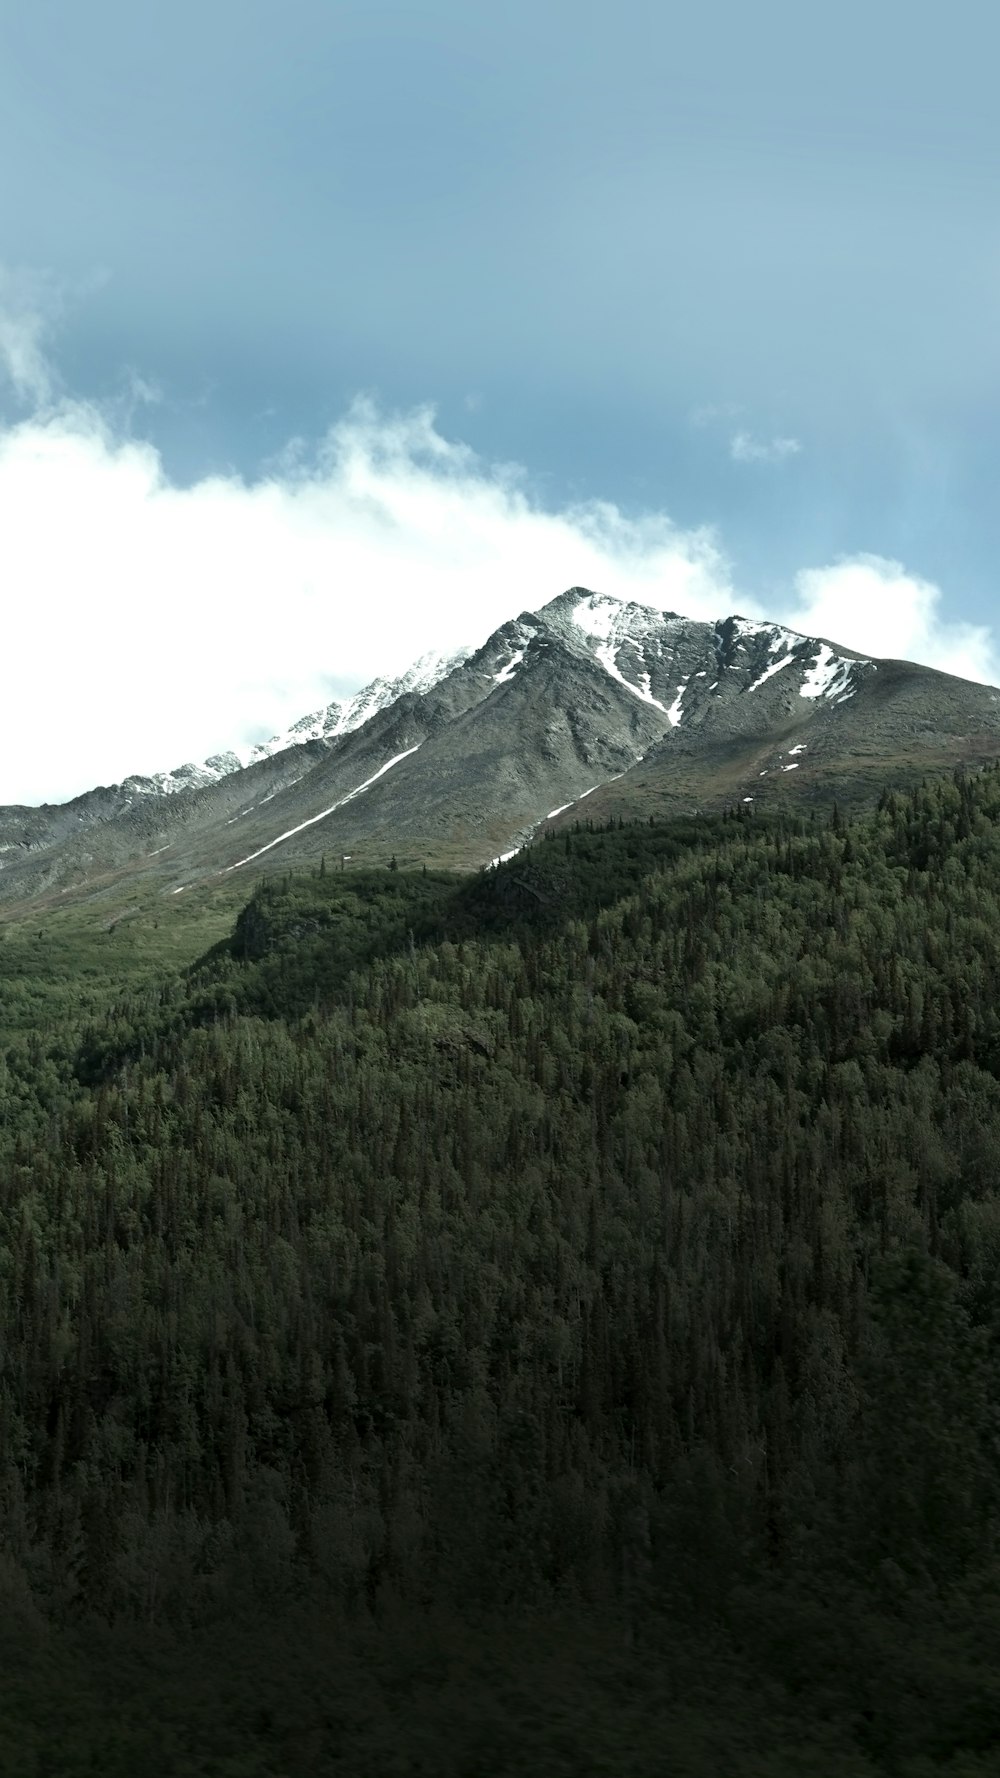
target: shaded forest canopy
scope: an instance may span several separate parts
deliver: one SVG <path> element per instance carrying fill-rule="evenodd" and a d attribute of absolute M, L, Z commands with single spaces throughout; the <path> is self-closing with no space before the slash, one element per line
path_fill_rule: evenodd
<path fill-rule="evenodd" d="M 0 1573 L 0 1767 L 6 1773 L 560 1773 L 985 1777 L 1000 1753 L 1000 767 L 882 800 L 867 819 L 751 815 L 562 833 L 480 876 L 324 870 L 260 883 L 228 938 L 191 966 L 86 1007 L 66 988 L 65 1016 L 36 1031 L 14 1016 L 26 981 L 0 964 L 5 1010 L 0 1067 Z"/>

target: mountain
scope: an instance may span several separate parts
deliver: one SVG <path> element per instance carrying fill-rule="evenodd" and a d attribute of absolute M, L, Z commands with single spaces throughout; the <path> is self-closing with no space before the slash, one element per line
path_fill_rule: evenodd
<path fill-rule="evenodd" d="M 354 698 L 308 716 L 243 759 L 233 751 L 176 771 L 95 790 L 64 805 L 0 809 L 0 896 L 7 900 L 80 890 L 111 873 L 149 876 L 171 894 L 225 873 L 282 870 L 326 856 L 347 863 L 423 862 L 470 869 L 511 854 L 549 824 L 714 811 L 737 802 L 756 808 L 838 801 L 848 808 L 871 803 L 883 788 L 1000 756 L 1000 691 L 900 660 L 869 658 L 832 641 L 734 615 L 712 624 L 623 602 L 574 586 L 537 612 L 523 612 L 496 630 L 478 650 L 447 658 L 426 656 L 399 680 L 377 680 Z"/>
<path fill-rule="evenodd" d="M 394 678 L 379 677 L 343 702 L 333 700 L 322 709 L 299 718 L 286 732 L 249 747 L 236 747 L 213 754 L 198 764 L 190 762 L 171 770 L 148 775 L 131 775 L 123 781 L 122 789 L 133 796 L 167 794 L 202 788 L 250 765 L 312 740 L 333 740 L 363 725 L 368 719 L 406 693 L 426 691 L 467 658 L 471 648 L 447 656 L 432 652 L 424 654 L 403 674 Z"/>

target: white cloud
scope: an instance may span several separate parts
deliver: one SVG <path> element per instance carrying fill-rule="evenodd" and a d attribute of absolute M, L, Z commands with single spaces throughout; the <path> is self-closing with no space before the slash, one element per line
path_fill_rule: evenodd
<path fill-rule="evenodd" d="M 872 653 L 913 658 L 977 680 L 1000 682 L 996 645 L 988 629 L 945 620 L 938 589 L 878 555 L 802 571 L 785 610 L 733 589 L 729 566 L 712 530 L 681 531 L 661 512 L 630 518 L 609 501 L 546 508 L 516 465 L 491 464 L 438 431 L 432 408 L 385 415 L 366 399 L 356 401 L 315 451 L 295 440 L 252 481 L 215 475 L 185 488 L 172 484 L 154 447 L 129 437 L 129 411 L 158 392 L 133 377 L 125 396 L 103 407 L 53 396 L 58 383 L 43 354 L 44 327 L 12 325 L 0 337 L 9 372 L 35 411 L 0 426 L 0 584 L 3 588 L 4 697 L 0 703 L 0 804 L 62 800 L 96 784 L 197 760 L 223 747 L 260 740 L 380 673 L 402 670 L 424 651 L 480 642 L 496 625 L 576 584 L 710 621 L 738 609 Z"/>
<path fill-rule="evenodd" d="M 47 404 L 52 398 L 54 383 L 52 367 L 45 348 L 52 321 L 58 305 L 52 291 L 34 275 L 0 266 L 0 379 L 11 387 L 18 401 L 38 407 Z"/>
<path fill-rule="evenodd" d="M 0 430 L 0 583 L 7 590 L 3 647 L 8 666 L 0 712 L 0 804 L 62 800 L 96 784 L 201 758 L 222 747 L 260 739 L 381 672 L 401 670 L 423 651 L 480 642 L 497 624 L 577 583 L 709 619 L 734 605 L 727 565 L 708 531 L 679 532 L 663 514 L 630 519 L 608 502 L 548 510 L 533 499 L 517 466 L 489 464 L 436 430 L 432 409 L 388 416 L 359 399 L 312 454 L 294 444 L 255 481 L 217 475 L 184 488 L 171 484 L 155 449 L 128 437 L 122 409 L 63 400 Z"/>
<path fill-rule="evenodd" d="M 768 440 L 758 439 L 746 431 L 739 431 L 733 435 L 730 441 L 730 455 L 734 461 L 742 463 L 777 463 L 801 452 L 802 447 L 800 441 L 793 437 L 776 436 Z"/>
<path fill-rule="evenodd" d="M 906 571 L 902 563 L 873 554 L 860 554 L 825 567 L 804 570 L 796 576 L 794 600 L 777 616 L 791 628 L 822 637 L 871 655 L 912 660 L 980 683 L 1000 684 L 1000 650 L 989 627 L 950 620 L 942 612 L 942 593 L 936 585 Z"/>

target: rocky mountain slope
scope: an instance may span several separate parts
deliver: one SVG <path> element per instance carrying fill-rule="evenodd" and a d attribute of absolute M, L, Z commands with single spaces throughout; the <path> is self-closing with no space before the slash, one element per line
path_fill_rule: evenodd
<path fill-rule="evenodd" d="M 285 732 L 249 747 L 238 747 L 219 752 L 198 763 L 190 763 L 149 776 L 133 775 L 124 780 L 122 790 L 132 795 L 173 794 L 185 790 L 204 787 L 246 767 L 312 740 L 334 740 L 362 726 L 369 718 L 408 692 L 426 692 L 469 656 L 471 648 L 447 656 L 432 652 L 421 656 L 405 673 L 394 678 L 379 677 L 345 701 L 331 701 L 328 705 L 297 720 Z"/>
<path fill-rule="evenodd" d="M 421 862 L 473 868 L 515 851 L 548 824 L 716 809 L 738 801 L 756 806 L 833 800 L 860 806 L 891 784 L 1000 756 L 1000 691 L 901 661 L 868 659 L 831 641 L 734 616 L 711 625 L 572 588 L 537 612 L 526 612 L 497 629 L 478 650 L 447 659 L 426 656 L 402 681 L 378 681 L 354 698 L 305 718 L 242 761 L 235 753 L 150 779 L 133 778 L 55 807 L 0 809 L 0 899 L 67 893 L 113 874 L 152 874 L 167 894 L 209 877 L 290 868 L 326 855 L 330 863 Z"/>

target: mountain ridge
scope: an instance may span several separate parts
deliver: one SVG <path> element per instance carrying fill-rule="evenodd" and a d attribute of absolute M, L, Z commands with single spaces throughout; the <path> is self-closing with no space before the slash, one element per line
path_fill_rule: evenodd
<path fill-rule="evenodd" d="M 873 658 L 828 640 L 736 614 L 708 623 L 572 586 L 537 611 L 523 611 L 497 628 L 478 648 L 423 658 L 397 680 L 378 679 L 345 704 L 331 704 L 255 750 L 255 757 L 206 781 L 163 786 L 135 778 L 41 809 L 0 808 L 0 900 L 77 892 L 111 872 L 151 874 L 169 894 L 232 872 L 307 864 L 328 853 L 344 865 L 402 860 L 473 869 L 513 853 L 550 823 L 559 826 L 585 815 L 595 820 L 689 813 L 734 804 L 801 804 L 838 797 L 847 805 L 869 803 L 887 783 L 1000 756 L 1000 691 L 905 661 Z"/>
<path fill-rule="evenodd" d="M 202 788 L 278 753 L 313 740 L 330 740 L 352 731 L 406 692 L 428 690 L 472 652 L 469 647 L 447 655 L 431 651 L 419 657 L 408 670 L 392 679 L 381 675 L 344 700 L 333 700 L 318 710 L 297 719 L 287 729 L 264 742 L 223 749 L 198 762 L 188 762 L 172 769 L 148 774 L 131 774 L 122 781 L 123 788 L 141 794 L 175 794 L 183 790 Z"/>

